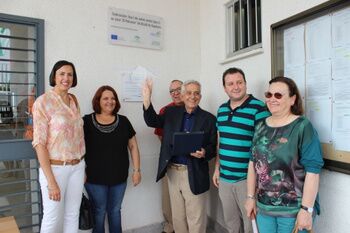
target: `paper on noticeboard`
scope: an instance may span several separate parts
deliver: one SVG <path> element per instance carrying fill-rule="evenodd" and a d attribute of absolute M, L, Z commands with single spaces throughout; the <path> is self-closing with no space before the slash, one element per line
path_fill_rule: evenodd
<path fill-rule="evenodd" d="M 307 22 L 305 26 L 305 39 L 306 47 L 305 45 L 306 53 L 306 62 L 316 61 L 325 59 L 329 59 L 331 56 L 331 18 L 327 15 L 326 15 Z"/>
<path fill-rule="evenodd" d="M 304 48 L 305 44 L 304 43 L 304 25 L 299 25 L 288 29 L 284 31 L 284 47 L 285 45 L 284 54 L 284 68 L 287 69 L 288 67 L 300 65 L 304 65 L 305 61 Z"/>
<path fill-rule="evenodd" d="M 322 143 L 332 143 L 332 114 L 330 114 L 332 111 L 332 102 L 330 98 L 326 97 L 320 97 L 318 98 L 311 98 L 306 101 L 306 115 L 316 130 L 319 136 L 319 138 Z"/>
<path fill-rule="evenodd" d="M 334 124 L 332 126 L 332 134 L 335 139 L 334 141 L 335 141 L 334 145 L 336 150 L 346 151 L 350 151 L 350 143 L 349 145 L 350 137 L 350 101 L 338 101 L 340 102 L 335 102 L 333 108 L 333 116 L 332 114 Z"/>

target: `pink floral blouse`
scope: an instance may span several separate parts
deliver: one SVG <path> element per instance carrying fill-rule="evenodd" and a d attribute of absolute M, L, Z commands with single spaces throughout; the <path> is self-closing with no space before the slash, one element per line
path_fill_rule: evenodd
<path fill-rule="evenodd" d="M 70 100 L 70 106 L 67 106 L 63 101 L 59 95 L 52 90 L 51 90 L 37 98 L 33 106 L 33 127 L 34 129 L 32 146 L 34 147 L 39 144 L 44 145 L 47 149 L 49 153 L 50 159 L 52 159 L 64 161 L 74 159 L 80 159 L 85 153 L 85 147 L 83 127 L 83 121 L 80 115 L 80 111 L 78 106 L 76 106 L 75 102 L 71 96 L 69 96 Z"/>

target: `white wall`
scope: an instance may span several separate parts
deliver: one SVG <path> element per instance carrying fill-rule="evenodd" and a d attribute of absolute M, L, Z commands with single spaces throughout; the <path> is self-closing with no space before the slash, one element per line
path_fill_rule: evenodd
<path fill-rule="evenodd" d="M 204 96 L 202 106 L 207 108 L 215 112 L 219 104 L 227 100 L 227 98 L 222 88 L 221 76 L 224 70 L 230 67 L 236 66 L 242 68 L 246 74 L 248 86 L 248 91 L 261 99 L 268 85 L 268 81 L 271 77 L 271 49 L 270 26 L 275 23 L 327 1 L 323 0 L 291 0 L 287 1 L 275 0 L 262 1 L 262 42 L 263 52 L 241 59 L 223 64 L 221 63 L 225 58 L 225 12 L 224 4 L 229 0 L 202 0 L 200 3 L 200 21 L 201 67 L 201 81 L 205 83 L 204 90 L 207 96 Z M 350 186 L 350 176 L 325 170 L 321 173 L 320 195 L 321 207 L 322 215 L 316 219 L 315 233 L 342 233 L 349 232 L 350 224 L 349 202 Z M 211 192 L 209 216 L 222 224 L 222 212 L 220 203 L 219 203 L 216 189 L 212 187 Z"/>
<path fill-rule="evenodd" d="M 78 97 L 83 114 L 91 112 L 91 100 L 95 91 L 100 85 L 108 84 L 114 87 L 120 94 L 122 90 L 122 86 L 120 71 L 133 68 L 141 64 L 159 77 L 155 80 L 154 103 L 157 109 L 169 102 L 168 85 L 172 79 L 199 79 L 200 67 L 199 24 L 199 0 L 103 0 L 61 0 L 57 1 L 41 0 L 2 0 L 0 6 L 1 13 L 45 19 L 45 61 L 46 89 L 48 89 L 48 77 L 53 65 L 57 60 L 64 59 L 71 61 L 76 65 L 78 77 L 78 85 L 73 91 Z M 141 103 L 128 103 L 122 102 L 121 113 L 128 117 L 136 130 L 142 158 L 142 184 L 135 188 L 130 184 L 127 189 L 122 210 L 123 218 L 122 223 L 124 229 L 131 229 L 163 221 L 160 204 L 160 185 L 155 183 L 156 172 L 158 161 L 159 143 L 152 130 L 147 128 L 143 120 Z M 159 51 L 146 49 L 112 45 L 108 44 L 107 35 L 107 15 L 109 6 L 162 17 L 164 21 L 164 49 Z"/>

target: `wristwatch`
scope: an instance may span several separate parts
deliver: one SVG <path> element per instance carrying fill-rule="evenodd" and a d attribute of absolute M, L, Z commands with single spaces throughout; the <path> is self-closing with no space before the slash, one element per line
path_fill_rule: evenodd
<path fill-rule="evenodd" d="M 308 207 L 301 205 L 301 208 L 308 212 L 309 213 L 313 213 L 314 208 L 312 207 Z"/>

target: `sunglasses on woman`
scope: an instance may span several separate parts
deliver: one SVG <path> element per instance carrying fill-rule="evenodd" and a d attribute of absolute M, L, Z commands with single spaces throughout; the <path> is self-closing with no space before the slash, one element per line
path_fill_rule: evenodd
<path fill-rule="evenodd" d="M 265 97 L 269 99 L 270 98 L 273 96 L 277 99 L 281 99 L 282 98 L 284 94 L 277 92 L 273 93 L 269 92 L 265 92 Z"/>

